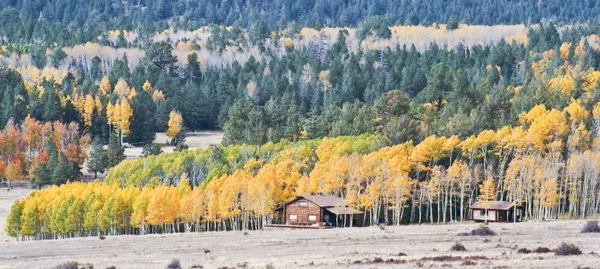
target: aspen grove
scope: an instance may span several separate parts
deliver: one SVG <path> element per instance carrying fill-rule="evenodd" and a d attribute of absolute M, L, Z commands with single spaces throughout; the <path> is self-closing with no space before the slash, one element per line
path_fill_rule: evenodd
<path fill-rule="evenodd" d="M 321 192 L 339 195 L 350 205 L 363 209 L 366 223 L 372 225 L 382 222 L 395 225 L 406 223 L 441 223 L 453 220 L 462 221 L 469 219 L 468 204 L 480 198 L 512 201 L 525 206 L 525 219 L 585 218 L 600 212 L 599 180 L 600 162 L 600 104 L 594 104 L 591 113 L 575 100 L 561 111 L 540 105 L 518 116 L 519 126 L 483 131 L 467 138 L 430 136 L 416 145 L 411 141 L 396 145 L 383 147 L 382 138 L 378 134 L 291 142 L 269 143 L 262 146 L 238 145 L 172 153 L 125 161 L 112 169 L 104 183 L 70 183 L 35 192 L 13 204 L 5 230 L 12 236 L 24 239 L 45 239 L 105 235 L 260 229 L 274 220 L 273 210 L 296 195 Z"/>

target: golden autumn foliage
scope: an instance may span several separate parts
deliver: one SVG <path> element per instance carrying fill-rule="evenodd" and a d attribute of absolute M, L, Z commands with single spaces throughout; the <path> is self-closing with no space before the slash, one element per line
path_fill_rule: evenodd
<path fill-rule="evenodd" d="M 19 228 L 9 231 L 11 235 L 38 239 L 90 235 L 215 230 L 236 230 L 259 229 L 277 219 L 274 209 L 298 195 L 321 193 L 335 194 L 351 205 L 368 213 L 367 224 L 375 224 L 382 220 L 395 225 L 405 222 L 442 222 L 467 219 L 470 214 L 467 210 L 469 201 L 477 200 L 488 203 L 497 199 L 525 204 L 525 217 L 530 219 L 555 218 L 559 207 L 573 217 L 590 215 L 597 211 L 589 202 L 598 200 L 598 193 L 588 191 L 599 186 L 600 182 L 594 179 L 600 163 L 600 151 L 591 146 L 595 132 L 588 131 L 585 122 L 600 119 L 600 105 L 595 105 L 591 117 L 580 102 L 574 100 L 562 111 L 539 105 L 519 116 L 520 125 L 504 127 L 496 131 L 486 130 L 464 139 L 431 135 L 415 145 L 412 141 L 384 148 L 376 135 L 328 138 L 312 141 L 271 143 L 260 146 L 236 145 L 152 156 L 144 159 L 126 161 L 111 170 L 104 183 L 73 183 L 37 192 L 17 202 L 22 214 L 10 218 L 20 222 Z M 76 205 L 82 206 L 83 226 L 73 226 L 69 220 L 59 219 L 50 223 L 56 212 Z M 68 127 L 58 125 L 53 128 L 59 133 L 67 132 Z M 6 166 L 7 175 L 16 169 L 12 161 Z M 562 151 L 570 152 L 566 160 L 559 158 Z M 44 129 L 39 125 L 28 123 L 32 129 Z M 34 145 L 37 139 L 26 138 Z M 110 110 L 122 105 L 117 103 Z"/>
<path fill-rule="evenodd" d="M 167 136 L 172 139 L 176 137 L 181 131 L 183 124 L 183 119 L 180 113 L 179 113 L 175 111 L 171 111 L 169 115 L 168 128 L 167 132 Z"/>

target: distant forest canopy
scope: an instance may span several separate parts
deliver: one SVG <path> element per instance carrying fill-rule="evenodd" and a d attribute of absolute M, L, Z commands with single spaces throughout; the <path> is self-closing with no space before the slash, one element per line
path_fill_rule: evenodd
<path fill-rule="evenodd" d="M 406 0 L 365 0 L 359 1 L 325 0 L 201 0 L 195 1 L 173 0 L 133 0 L 129 1 L 113 0 L 5 0 L 0 3 L 0 35 L 11 42 L 29 43 L 33 41 L 57 42 L 63 45 L 72 45 L 94 40 L 104 32 L 114 29 L 132 30 L 137 29 L 144 34 L 148 34 L 166 29 L 172 26 L 178 29 L 194 29 L 212 24 L 221 25 L 231 25 L 248 28 L 256 22 L 261 21 L 270 26 L 281 29 L 294 25 L 319 28 L 323 26 L 357 26 L 368 18 L 381 15 L 388 25 L 402 24 L 407 25 L 430 25 L 434 23 L 452 23 L 459 22 L 482 25 L 513 24 L 534 24 L 549 20 L 559 23 L 584 23 L 600 14 L 600 3 L 593 0 L 570 1 L 567 6 L 563 0 L 530 1 L 526 0 L 426 0 L 422 1 Z"/>
<path fill-rule="evenodd" d="M 468 136 L 486 129 L 495 129 L 516 123 L 517 115 L 539 104 L 562 109 L 571 98 L 583 98 L 582 90 L 596 92 L 596 71 L 600 58 L 597 50 L 600 28 L 592 26 L 566 27 L 560 32 L 552 23 L 529 29 L 526 36 L 509 42 L 502 38 L 491 44 L 466 46 L 461 43 L 452 48 L 433 43 L 422 51 L 411 45 L 400 45 L 371 49 L 360 46 L 352 48 L 351 33 L 339 28 L 332 41 L 303 44 L 301 39 L 271 38 L 264 31 L 252 31 L 242 40 L 260 48 L 256 57 L 250 54 L 245 61 L 234 60 L 228 65 L 208 65 L 195 46 L 184 41 L 177 43 L 176 48 L 168 41 L 153 42 L 130 59 L 129 54 L 119 57 L 120 48 L 103 47 L 87 44 L 77 50 L 91 55 L 78 57 L 74 47 L 67 55 L 62 49 L 46 50 L 21 57 L 14 52 L 4 58 L 6 66 L 0 73 L 0 86 L 4 93 L 0 97 L 0 122 L 4 123 L 13 118 L 18 125 L 28 116 L 43 121 L 77 122 L 83 131 L 106 142 L 113 130 L 123 133 L 128 143 L 146 143 L 153 140 L 155 131 L 166 131 L 171 111 L 178 111 L 182 117 L 184 130 L 209 129 L 225 129 L 225 144 L 240 143 L 263 144 L 269 141 L 310 139 L 323 137 L 380 132 L 393 144 L 411 140 L 419 141 L 430 134 Z M 214 27 L 203 47 L 224 48 L 231 47 L 237 35 L 234 27 Z M 559 79 L 569 80 L 573 90 L 562 90 L 563 85 L 552 82 Z M 588 108 L 595 102 L 595 93 L 581 102 Z M 104 49 L 115 50 L 114 54 L 104 53 Z M 250 46 L 241 44 L 241 50 Z"/>

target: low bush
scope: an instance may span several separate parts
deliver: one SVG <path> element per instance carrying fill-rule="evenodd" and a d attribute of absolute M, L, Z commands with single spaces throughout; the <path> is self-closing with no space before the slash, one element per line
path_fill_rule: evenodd
<path fill-rule="evenodd" d="M 533 251 L 536 253 L 548 253 L 552 252 L 552 250 L 546 247 L 538 247 Z"/>
<path fill-rule="evenodd" d="M 462 262 L 461 265 L 464 266 L 472 266 L 478 264 L 470 260 L 466 260 Z"/>
<path fill-rule="evenodd" d="M 573 244 L 571 244 L 563 242 L 555 251 L 555 255 L 558 256 L 578 255 L 580 255 L 583 253 L 582 252 L 579 247 L 578 247 Z"/>
<path fill-rule="evenodd" d="M 471 231 L 471 235 L 476 236 L 492 236 L 497 234 L 488 227 L 489 226 L 479 225 L 481 226 Z"/>
<path fill-rule="evenodd" d="M 521 248 L 519 249 L 518 249 L 517 253 L 523 254 L 527 254 L 531 253 L 531 250 L 530 250 L 526 248 Z"/>
<path fill-rule="evenodd" d="M 462 245 L 460 241 L 456 241 L 456 243 L 452 246 L 450 250 L 453 251 L 466 251 L 466 248 Z"/>
<path fill-rule="evenodd" d="M 593 220 L 591 221 L 587 221 L 587 222 L 581 232 L 584 233 L 599 233 L 600 231 L 600 226 L 598 225 L 598 221 Z"/>
<path fill-rule="evenodd" d="M 99 236 L 100 241 L 101 240 L 105 240 L 107 238 L 104 236 Z"/>
<path fill-rule="evenodd" d="M 375 257 L 372 262 L 375 263 L 382 263 L 385 261 L 380 257 Z"/>
<path fill-rule="evenodd" d="M 425 261 L 429 261 L 442 262 L 446 262 L 461 261 L 463 258 L 460 256 L 443 255 L 441 256 L 429 257 L 425 257 L 420 260 Z"/>
<path fill-rule="evenodd" d="M 78 262 L 70 261 L 72 262 L 66 262 L 62 264 L 56 266 L 52 269 L 79 269 L 79 265 Z"/>
<path fill-rule="evenodd" d="M 182 268 L 179 260 L 178 259 L 174 259 L 164 268 L 169 269 L 180 269 Z"/>

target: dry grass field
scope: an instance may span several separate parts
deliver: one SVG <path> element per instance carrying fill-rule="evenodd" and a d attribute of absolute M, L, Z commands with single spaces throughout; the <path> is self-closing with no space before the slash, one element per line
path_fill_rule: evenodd
<path fill-rule="evenodd" d="M 479 224 L 419 225 L 381 228 L 377 227 L 318 230 L 253 231 L 246 233 L 238 232 L 222 232 L 137 236 L 109 236 L 104 241 L 96 237 L 47 241 L 32 241 L 20 242 L 6 236 L 2 228 L 12 201 L 27 194 L 29 190 L 17 189 L 8 192 L 3 188 L 0 192 L 0 268 L 49 268 L 68 261 L 76 261 L 82 264 L 91 264 L 95 268 L 164 268 L 173 258 L 180 259 L 183 268 L 400 268 L 513 268 L 598 268 L 600 264 L 600 250 L 600 234 L 580 234 L 584 220 L 521 223 L 513 224 L 490 224 L 490 228 L 496 232 L 497 236 L 461 236 L 460 233 L 468 233 Z M 578 245 L 584 253 L 579 256 L 556 256 L 552 253 L 538 254 L 517 254 L 519 248 L 533 249 L 539 247 L 555 248 L 563 241 Z M 463 252 L 453 252 L 449 249 L 458 239 L 467 249 Z"/>
<path fill-rule="evenodd" d="M 190 132 L 186 133 L 186 138 L 185 142 L 189 147 L 189 149 L 206 148 L 212 145 L 220 145 L 223 137 L 223 132 L 219 131 L 199 131 L 197 132 Z M 169 140 L 165 133 L 156 133 L 156 138 L 153 142 L 164 146 L 161 147 L 164 152 L 172 152 L 174 148 L 173 146 L 165 146 L 168 140 Z M 125 153 L 126 157 L 130 159 L 139 158 L 142 153 L 143 147 L 138 147 L 134 148 L 126 148 Z"/>

